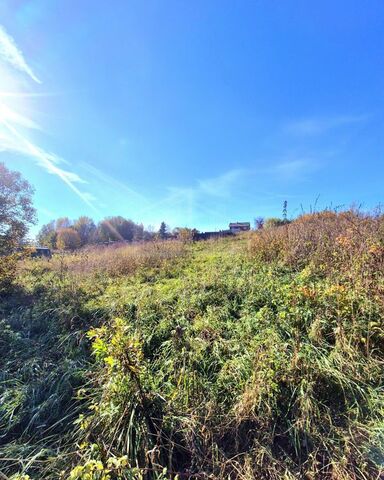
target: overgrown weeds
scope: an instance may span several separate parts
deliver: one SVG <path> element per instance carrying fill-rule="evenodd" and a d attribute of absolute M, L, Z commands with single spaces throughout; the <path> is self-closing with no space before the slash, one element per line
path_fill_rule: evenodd
<path fill-rule="evenodd" d="M 250 250 L 255 257 L 267 261 L 279 260 L 292 268 L 300 269 L 310 264 L 321 274 L 329 275 L 333 272 L 337 275 L 343 274 L 348 275 L 352 278 L 357 274 L 361 276 L 374 276 L 384 268 L 384 216 L 379 209 L 372 213 L 365 213 L 354 209 L 338 212 L 328 210 L 311 214 L 304 214 L 292 222 L 278 227 L 259 230 L 252 237 L 250 241 Z"/>
<path fill-rule="evenodd" d="M 112 277 L 127 275 L 131 275 L 140 269 L 160 267 L 166 263 L 175 259 L 181 256 L 185 253 L 186 248 L 183 242 L 175 241 L 155 241 L 135 244 L 128 244 L 120 243 L 102 246 L 95 246 L 84 248 L 73 253 L 68 252 L 55 254 L 51 260 L 40 260 L 37 262 L 32 260 L 30 263 L 34 263 L 50 271 L 63 274 L 67 272 L 74 274 L 86 276 L 93 274 L 100 274 Z M 27 265 L 28 270 L 32 265 Z"/>
<path fill-rule="evenodd" d="M 66 270 L 58 264 L 32 263 L 23 271 L 22 286 L 33 301 L 34 334 L 30 338 L 27 323 L 28 305 L 5 311 L 0 350 L 7 363 L 4 372 L 8 383 L 2 391 L 1 417 L 14 424 L 1 441 L 0 457 L 18 456 L 22 461 L 5 463 L 4 474 L 28 474 L 31 478 L 110 479 L 255 479 L 380 479 L 384 472 L 383 444 L 384 436 L 384 330 L 383 319 L 382 216 L 349 212 L 339 213 L 325 212 L 300 218 L 296 222 L 246 237 L 199 243 L 179 250 L 171 241 L 160 262 L 151 258 L 131 270 L 103 270 L 104 262 L 90 258 L 89 274 L 77 275 L 82 259 L 69 257 Z M 21 363 L 31 372 L 33 361 L 48 394 L 31 399 L 22 392 L 36 384 L 36 377 L 20 374 Z M 95 282 L 93 272 L 106 272 Z M 32 337 L 36 343 L 33 348 L 26 346 Z M 104 253 L 112 260 L 116 250 Z"/>

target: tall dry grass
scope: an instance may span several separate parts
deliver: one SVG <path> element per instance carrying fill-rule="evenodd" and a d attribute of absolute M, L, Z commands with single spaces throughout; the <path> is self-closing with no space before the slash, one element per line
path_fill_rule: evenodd
<path fill-rule="evenodd" d="M 335 271 L 350 276 L 360 275 L 374 277 L 376 271 L 382 271 L 384 264 L 384 216 L 380 210 L 369 213 L 365 213 L 355 209 L 338 212 L 326 210 L 321 212 L 302 215 L 291 223 L 278 227 L 260 230 L 254 233 L 250 238 L 249 247 L 251 254 L 262 260 L 268 261 L 277 260 L 291 267 L 300 269 L 310 264 L 314 266 L 319 273 L 330 274 Z"/>
<path fill-rule="evenodd" d="M 186 249 L 186 245 L 182 242 L 176 241 L 155 241 L 139 244 L 117 244 L 101 246 L 94 246 L 72 253 L 59 253 L 54 255 L 51 260 L 37 260 L 47 269 L 58 273 L 63 272 L 88 275 L 91 274 L 104 274 L 108 276 L 113 277 L 124 275 L 131 275 L 141 268 L 156 268 L 183 255 Z"/>

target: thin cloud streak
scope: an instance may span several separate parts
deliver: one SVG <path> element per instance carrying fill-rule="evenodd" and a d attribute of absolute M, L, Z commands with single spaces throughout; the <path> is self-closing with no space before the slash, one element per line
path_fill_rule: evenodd
<path fill-rule="evenodd" d="M 6 121 L 19 126 L 29 129 L 41 130 L 41 127 L 31 119 L 11 109 L 6 105 L 4 103 L 0 103 L 0 122 Z"/>
<path fill-rule="evenodd" d="M 121 190 L 140 201 L 145 203 L 149 203 L 145 196 L 139 193 L 133 189 L 129 187 L 124 183 L 106 174 L 97 168 L 83 161 L 80 166 L 90 174 L 102 182 L 111 186 L 115 189 Z"/>
<path fill-rule="evenodd" d="M 166 207 L 170 212 L 180 209 L 190 222 L 197 210 L 201 211 L 216 218 L 223 217 L 217 210 L 213 210 L 202 204 L 201 200 L 210 197 L 217 200 L 219 198 L 223 200 L 230 197 L 234 185 L 248 174 L 246 170 L 234 169 L 212 178 L 198 180 L 194 186 L 182 187 L 176 187 L 174 186 L 168 187 L 168 193 L 165 197 L 138 210 L 137 214 L 141 215 L 153 211 L 158 212 L 160 208 Z"/>
<path fill-rule="evenodd" d="M 172 187 L 170 190 L 180 195 L 185 194 L 186 197 L 193 196 L 195 197 L 206 196 L 225 198 L 230 196 L 235 185 L 250 173 L 247 169 L 233 169 L 215 177 L 199 180 L 198 181 L 196 186 L 183 188 L 181 187 Z"/>
<path fill-rule="evenodd" d="M 18 48 L 13 38 L 5 31 L 4 27 L 0 26 L 0 56 L 3 60 L 14 68 L 21 72 L 26 74 L 33 80 L 37 83 L 41 84 L 41 82 L 26 62 L 22 53 Z"/>
<path fill-rule="evenodd" d="M 295 181 L 301 179 L 307 174 L 313 171 L 317 166 L 317 162 L 310 158 L 293 158 L 274 163 L 271 167 L 260 167 L 244 169 L 236 169 L 230 170 L 212 178 L 199 180 L 196 185 L 185 187 L 168 187 L 169 195 L 158 204 L 167 205 L 172 209 L 184 206 L 186 210 L 192 213 L 197 210 L 203 211 L 208 214 L 214 217 L 224 217 L 219 211 L 207 208 L 206 203 L 207 198 L 211 198 L 215 205 L 220 200 L 222 206 L 231 199 L 234 192 L 237 197 L 242 196 L 248 200 L 253 200 L 255 196 L 247 195 L 243 195 L 241 186 L 246 182 L 253 181 L 253 179 L 258 177 L 263 179 L 263 184 L 267 184 L 272 179 Z M 268 192 L 268 197 L 280 198 L 279 194 Z M 281 198 L 285 198 L 288 196 L 283 194 Z M 260 195 L 261 191 L 258 187 L 258 192 Z"/>
<path fill-rule="evenodd" d="M 96 210 L 94 206 L 90 201 L 88 194 L 81 191 L 73 184 L 75 183 L 87 183 L 78 176 L 78 175 L 72 172 L 64 170 L 57 166 L 60 161 L 58 157 L 50 153 L 46 152 L 32 143 L 21 134 L 11 125 L 4 121 L 3 120 L 3 125 L 10 131 L 23 146 L 15 146 L 14 151 L 28 155 L 34 158 L 40 166 L 44 168 L 49 173 L 57 176 L 92 209 Z"/>
<path fill-rule="evenodd" d="M 276 174 L 281 177 L 285 179 L 296 179 L 301 178 L 303 174 L 313 169 L 314 165 L 314 162 L 308 159 L 303 159 L 299 158 L 301 159 L 296 159 L 284 161 L 279 163 L 272 167 L 271 172 Z"/>
<path fill-rule="evenodd" d="M 173 212 L 179 209 L 183 213 L 183 217 L 190 223 L 193 219 L 197 211 L 200 211 L 215 218 L 217 220 L 226 218 L 219 211 L 211 209 L 202 201 L 209 197 L 216 200 L 219 199 L 224 200 L 230 198 L 233 188 L 240 180 L 246 176 L 248 170 L 234 169 L 212 178 L 198 180 L 194 186 L 184 187 L 168 187 L 168 195 L 161 200 L 145 208 L 140 210 L 141 214 L 150 210 L 157 209 L 161 206 L 165 206 Z"/>
<path fill-rule="evenodd" d="M 301 136 L 309 136 L 321 134 L 333 129 L 345 126 L 362 123 L 370 117 L 366 115 L 344 115 L 328 117 L 321 117 L 305 118 L 300 120 L 287 123 L 284 127 L 284 131 L 291 134 Z"/>
<path fill-rule="evenodd" d="M 74 172 L 62 169 L 59 165 L 68 163 L 55 154 L 49 152 L 35 144 L 22 133 L 23 129 L 30 130 L 41 130 L 40 126 L 30 118 L 10 108 L 2 102 L 0 106 L 0 151 L 7 151 L 17 153 L 34 159 L 37 164 L 47 172 L 58 177 L 86 204 L 91 208 L 96 211 L 92 202 L 94 198 L 90 193 L 81 191 L 76 184 L 85 184 L 87 182 Z M 27 63 L 12 37 L 6 33 L 5 29 L 0 24 L 0 60 L 9 65 L 14 69 L 26 74 L 36 83 L 41 83 Z M 40 96 L 40 94 L 17 92 L 2 92 L 0 95 L 2 98 L 11 97 L 21 98 L 24 96 Z M 15 85 L 18 81 L 15 77 Z"/>
<path fill-rule="evenodd" d="M 216 177 L 204 180 L 200 180 L 198 183 L 198 189 L 202 192 L 209 195 L 219 197 L 226 197 L 229 195 L 234 184 L 239 180 L 246 174 L 246 170 L 242 169 L 234 169 L 236 170 L 231 170 L 223 174 Z"/>

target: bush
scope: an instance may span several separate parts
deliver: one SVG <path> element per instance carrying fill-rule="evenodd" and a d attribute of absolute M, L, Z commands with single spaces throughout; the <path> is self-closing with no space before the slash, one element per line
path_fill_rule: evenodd
<path fill-rule="evenodd" d="M 273 218 L 267 218 L 264 223 L 263 226 L 263 228 L 269 229 L 270 228 L 278 227 L 286 224 L 289 221 L 278 218 L 271 217 Z"/>
<path fill-rule="evenodd" d="M 384 216 L 379 212 L 368 214 L 353 210 L 341 212 L 325 211 L 317 213 L 303 215 L 291 223 L 279 228 L 273 228 L 255 232 L 251 238 L 249 247 L 252 255 L 265 260 L 278 260 L 287 265 L 299 269 L 311 264 L 319 273 L 342 272 L 347 275 L 373 275 L 383 267 L 384 257 Z"/>
<path fill-rule="evenodd" d="M 17 265 L 17 256 L 15 253 L 14 255 L 2 256 L 0 263 L 0 294 L 4 294 L 10 291 L 11 287 L 16 275 Z"/>

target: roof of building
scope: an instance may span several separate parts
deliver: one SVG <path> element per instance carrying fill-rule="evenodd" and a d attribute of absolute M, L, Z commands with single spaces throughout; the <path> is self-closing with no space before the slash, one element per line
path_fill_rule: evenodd
<path fill-rule="evenodd" d="M 234 227 L 239 226 L 237 227 L 244 226 L 248 226 L 246 227 L 250 226 L 250 222 L 233 222 L 229 224 L 229 227 Z"/>

